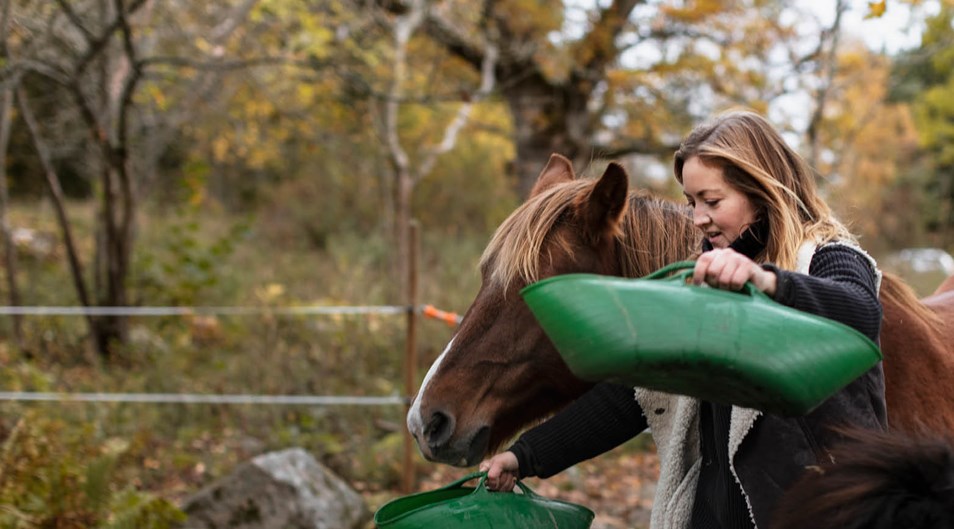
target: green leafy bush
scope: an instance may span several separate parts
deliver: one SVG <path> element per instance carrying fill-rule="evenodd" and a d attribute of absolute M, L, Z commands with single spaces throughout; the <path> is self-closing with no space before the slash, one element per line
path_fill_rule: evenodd
<path fill-rule="evenodd" d="M 78 529 L 100 528 L 105 529 L 165 529 L 184 519 L 184 514 L 168 501 L 138 490 L 129 485 L 123 486 L 116 482 L 117 466 L 127 450 L 127 443 L 116 439 L 93 442 L 90 429 L 72 429 L 62 421 L 52 420 L 28 411 L 12 425 L 3 424 L 4 439 L 0 451 L 0 529 L 31 529 L 35 528 Z"/>

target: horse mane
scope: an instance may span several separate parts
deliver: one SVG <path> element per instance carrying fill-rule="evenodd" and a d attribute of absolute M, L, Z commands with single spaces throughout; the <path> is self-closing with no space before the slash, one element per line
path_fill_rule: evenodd
<path fill-rule="evenodd" d="M 480 262 L 481 269 L 489 267 L 490 281 L 505 290 L 518 280 L 526 284 L 539 280 L 542 249 L 553 229 L 595 184 L 596 179 L 578 179 L 552 186 L 530 198 L 518 208 L 499 226 L 482 255 Z M 688 208 L 669 200 L 653 196 L 643 191 L 633 190 L 628 194 L 627 206 L 615 237 L 619 250 L 620 266 L 624 277 L 640 277 L 677 260 L 686 259 L 698 250 L 700 237 L 693 225 Z M 552 242 L 568 253 L 573 253 L 568 241 L 556 239 Z"/>
<path fill-rule="evenodd" d="M 781 499 L 774 515 L 773 529 L 887 529 L 903 527 L 907 529 L 949 529 L 954 527 L 954 449 L 949 439 L 925 435 L 914 436 L 896 431 L 884 432 L 853 430 L 841 430 L 846 440 L 831 451 L 832 458 L 818 467 L 810 467 L 805 474 Z"/>
<path fill-rule="evenodd" d="M 622 223 L 622 234 L 618 237 L 620 264 L 624 277 L 641 277 L 675 261 L 689 259 L 700 251 L 702 234 L 693 224 L 690 209 L 685 205 L 669 200 L 653 196 L 645 192 L 633 191 L 629 196 L 627 212 Z"/>
<path fill-rule="evenodd" d="M 921 302 L 912 288 L 899 277 L 891 273 L 884 272 L 880 292 L 880 298 L 883 305 L 891 304 L 907 312 L 933 329 L 939 329 L 942 325 L 940 317 L 932 310 Z"/>

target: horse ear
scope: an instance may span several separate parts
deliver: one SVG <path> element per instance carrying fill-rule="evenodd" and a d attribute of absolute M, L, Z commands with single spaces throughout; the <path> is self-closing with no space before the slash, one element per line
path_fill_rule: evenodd
<path fill-rule="evenodd" d="M 556 153 L 552 153 L 547 165 L 538 176 L 537 180 L 531 191 L 529 196 L 534 196 L 540 193 L 556 184 L 572 180 L 576 178 L 571 161 L 565 157 Z"/>
<path fill-rule="evenodd" d="M 616 163 L 610 163 L 584 202 L 579 205 L 579 213 L 586 229 L 594 241 L 600 241 L 606 235 L 614 235 L 619 229 L 619 223 L 627 204 L 629 182 L 628 176 L 624 168 Z"/>

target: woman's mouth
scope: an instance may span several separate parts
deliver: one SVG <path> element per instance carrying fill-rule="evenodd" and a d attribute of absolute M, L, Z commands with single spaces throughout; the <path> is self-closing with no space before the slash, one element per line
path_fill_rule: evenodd
<path fill-rule="evenodd" d="M 717 244 L 717 239 L 722 236 L 722 232 L 706 232 L 706 237 L 710 243 L 714 246 L 718 245 Z"/>

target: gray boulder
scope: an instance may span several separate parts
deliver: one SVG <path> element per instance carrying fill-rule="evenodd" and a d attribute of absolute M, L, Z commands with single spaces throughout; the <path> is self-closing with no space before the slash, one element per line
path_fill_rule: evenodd
<path fill-rule="evenodd" d="M 304 450 L 299 447 L 282 451 L 264 454 L 242 464 L 230 474 L 209 485 L 185 500 L 180 508 L 189 516 L 182 529 L 354 529 L 362 526 L 371 516 L 361 496 Z"/>

